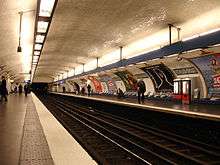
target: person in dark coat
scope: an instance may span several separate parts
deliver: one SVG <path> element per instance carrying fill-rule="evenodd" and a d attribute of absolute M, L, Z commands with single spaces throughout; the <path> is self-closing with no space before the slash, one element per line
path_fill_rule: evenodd
<path fill-rule="evenodd" d="M 29 84 L 25 84 L 24 88 L 25 96 L 27 96 L 29 90 L 28 87 L 29 89 L 28 85 Z"/>
<path fill-rule="evenodd" d="M 7 103 L 7 93 L 8 95 L 7 90 L 6 86 L 7 86 L 6 80 L 4 76 L 2 76 L 2 80 L 0 88 L 1 93 L 0 91 L 1 95 L 1 101 L 3 101 L 3 97 Z"/>
<path fill-rule="evenodd" d="M 91 96 L 91 85 L 89 83 L 87 86 L 88 94 L 88 96 Z"/>
<path fill-rule="evenodd" d="M 140 80 L 137 84 L 138 99 L 138 101 L 139 105 L 141 102 L 144 103 L 144 93 L 146 92 L 146 88 L 145 84 L 143 80 Z"/>
<path fill-rule="evenodd" d="M 22 92 L 22 88 L 23 88 L 21 84 L 20 84 L 18 88 L 19 88 L 19 94 L 23 93 Z"/>
<path fill-rule="evenodd" d="M 62 88 L 63 89 L 63 93 L 67 92 L 66 91 L 66 89 L 64 85 Z"/>

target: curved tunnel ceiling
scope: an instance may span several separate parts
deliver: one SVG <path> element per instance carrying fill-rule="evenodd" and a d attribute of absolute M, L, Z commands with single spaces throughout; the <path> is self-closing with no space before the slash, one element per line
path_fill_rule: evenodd
<path fill-rule="evenodd" d="M 30 72 L 31 63 L 32 49 L 33 45 L 34 31 L 35 19 L 37 4 L 37 0 L 27 0 L 29 1 L 21 0 L 0 0 L 0 43 L 1 47 L 0 52 L 0 76 L 5 75 L 19 81 L 24 81 L 24 79 L 30 79 L 29 70 Z M 22 24 L 21 29 L 22 27 L 21 34 L 21 45 L 23 50 L 20 55 L 17 51 L 19 36 L 19 23 L 20 19 L 19 14 L 23 10 Z"/>
<path fill-rule="evenodd" d="M 196 30 L 201 32 L 220 27 L 220 23 L 212 24 L 203 27 L 203 22 L 208 20 L 204 20 L 206 13 L 208 17 L 210 12 L 217 13 L 216 17 L 220 15 L 220 14 L 215 12 L 220 8 L 220 0 L 173 0 L 169 1 L 159 0 L 155 1 L 145 0 L 91 0 L 74 0 L 70 1 L 66 0 L 59 0 L 57 4 L 46 40 L 35 75 L 34 81 L 40 81 L 40 77 L 43 77 L 44 75 L 49 75 L 53 77 L 63 71 L 79 66 L 113 51 L 118 50 L 119 46 L 126 46 L 144 37 L 149 36 L 165 29 L 168 37 L 168 29 L 167 27 L 169 23 L 179 26 L 183 28 L 181 33 L 182 37 L 194 34 L 189 30 L 192 22 L 201 24 L 201 28 Z M 48 76 L 48 80 L 44 79 L 46 81 L 52 81 Z M 193 20 L 197 18 L 197 22 Z"/>

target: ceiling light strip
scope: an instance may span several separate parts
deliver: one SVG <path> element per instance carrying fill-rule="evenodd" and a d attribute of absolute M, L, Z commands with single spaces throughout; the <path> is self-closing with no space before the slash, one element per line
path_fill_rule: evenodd
<path fill-rule="evenodd" d="M 32 66 L 31 71 L 32 69 L 31 77 L 31 81 L 33 80 L 38 64 L 40 59 L 42 50 L 43 50 L 44 44 L 46 40 L 47 35 L 50 27 L 53 15 L 58 2 L 58 0 L 38 0 L 37 10 L 35 24 L 35 31 L 34 40 L 33 51 L 32 62 Z M 36 57 L 33 56 L 38 56 L 38 58 L 36 61 Z M 33 66 L 34 65 L 36 66 Z"/>

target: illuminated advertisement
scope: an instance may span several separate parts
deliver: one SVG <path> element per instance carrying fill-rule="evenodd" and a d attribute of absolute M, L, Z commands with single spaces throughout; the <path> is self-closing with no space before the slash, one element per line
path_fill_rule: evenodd
<path fill-rule="evenodd" d="M 217 91 L 220 87 L 220 54 L 216 54 L 214 55 L 213 56 L 213 60 L 212 58 L 211 64 L 213 72 L 212 79 L 213 77 L 213 88 L 217 89 Z"/>
<path fill-rule="evenodd" d="M 211 96 L 220 96 L 220 53 L 216 53 L 209 55 L 195 58 L 191 59 L 194 64 L 199 68 L 206 82 L 206 84 L 208 88 L 208 94 Z"/>
<path fill-rule="evenodd" d="M 107 84 L 108 90 L 108 91 L 112 91 L 112 92 L 116 91 L 116 85 L 114 81 L 110 76 L 106 75 L 102 75 L 101 77 L 100 75 L 100 80 L 101 82 L 105 82 Z"/>
<path fill-rule="evenodd" d="M 164 65 L 162 64 L 158 64 L 160 65 L 153 65 L 155 66 L 140 68 L 143 70 L 147 73 L 153 82 L 155 87 L 156 92 L 167 91 L 173 91 L 173 85 L 174 75 L 170 69 Z"/>
<path fill-rule="evenodd" d="M 89 76 L 88 79 L 91 80 L 91 81 L 93 84 L 95 88 L 96 92 L 102 92 L 102 85 L 100 81 L 98 80 L 93 76 Z"/>
<path fill-rule="evenodd" d="M 115 74 L 119 77 L 120 77 L 124 84 L 126 88 L 126 91 L 136 91 L 137 89 L 137 81 L 130 72 L 126 71 L 120 71 L 115 73 L 113 74 Z"/>

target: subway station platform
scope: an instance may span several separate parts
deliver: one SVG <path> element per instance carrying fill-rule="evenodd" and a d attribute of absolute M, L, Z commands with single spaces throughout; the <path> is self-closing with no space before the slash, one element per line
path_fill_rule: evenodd
<path fill-rule="evenodd" d="M 74 164 L 87 165 L 92 165 L 96 163 L 87 153 L 51 114 L 46 108 L 38 99 L 34 94 L 31 94 L 26 97 L 23 95 L 15 94 L 17 95 L 9 95 L 8 102 L 0 102 L 0 131 L 1 129 L 0 138 L 0 164 L 3 165 L 45 165 L 51 165 L 55 164 L 60 165 L 70 165 Z"/>
<path fill-rule="evenodd" d="M 166 112 L 167 113 L 171 113 L 192 117 L 203 118 L 211 120 L 220 120 L 220 105 L 214 105 L 194 104 L 189 105 L 170 102 L 161 101 L 153 100 L 145 100 L 143 104 L 138 104 L 138 100 L 133 98 L 121 98 L 119 99 L 115 96 L 110 96 L 96 95 L 88 97 L 89 96 L 74 95 L 74 94 L 51 92 L 55 94 L 65 95 L 90 99 L 117 104 L 126 105 L 126 106 L 142 108 L 150 110 Z"/>

